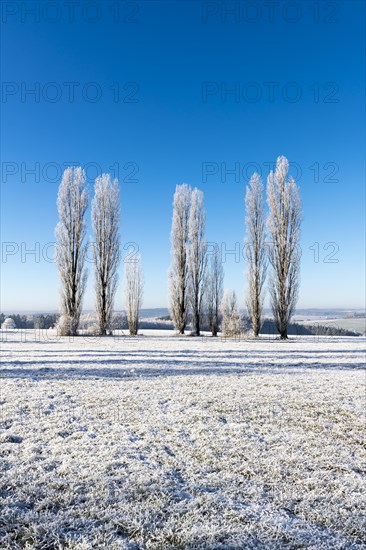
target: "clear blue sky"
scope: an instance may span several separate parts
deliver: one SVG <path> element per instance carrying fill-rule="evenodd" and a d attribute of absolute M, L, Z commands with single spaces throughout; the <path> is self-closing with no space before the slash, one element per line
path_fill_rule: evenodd
<path fill-rule="evenodd" d="M 63 2 L 37 4 L 50 6 L 36 15 L 27 12 L 35 2 L 3 2 L 2 48 L 2 136 L 1 229 L 2 251 L 1 310 L 46 310 L 58 308 L 58 278 L 56 266 L 46 258 L 51 255 L 57 218 L 56 197 L 62 169 L 73 161 L 88 167 L 90 190 L 96 173 L 118 167 L 121 187 L 121 243 L 136 242 L 142 256 L 146 281 L 144 307 L 163 307 L 167 305 L 167 272 L 170 261 L 171 200 L 176 184 L 185 182 L 204 190 L 207 213 L 207 239 L 231 250 L 242 245 L 245 232 L 243 203 L 246 183 L 256 165 L 266 181 L 269 163 L 273 163 L 278 155 L 285 155 L 293 163 L 292 172 L 301 189 L 304 213 L 301 242 L 302 264 L 299 307 L 364 307 L 365 229 L 364 159 L 365 83 L 364 77 L 365 5 L 363 1 L 278 3 L 271 14 L 266 3 L 238 3 L 240 10 L 234 15 L 225 12 L 225 2 L 104 2 L 78 2 L 72 15 Z M 243 305 L 245 263 L 232 254 L 225 257 L 225 287 L 235 289 Z M 91 263 L 84 308 L 93 308 L 93 272 Z M 122 287 L 116 296 L 116 309 L 123 308 Z M 25 252 L 40 246 L 40 258 Z M 224 174 L 235 167 L 240 174 Z M 235 88 L 238 95 L 224 93 Z M 319 247 L 319 262 L 314 261 Z"/>

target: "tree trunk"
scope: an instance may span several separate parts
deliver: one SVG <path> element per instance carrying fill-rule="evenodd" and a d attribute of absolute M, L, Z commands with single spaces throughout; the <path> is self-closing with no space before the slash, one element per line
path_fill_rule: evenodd
<path fill-rule="evenodd" d="M 195 335 L 198 336 L 200 335 L 200 319 L 198 314 L 196 314 L 195 319 Z"/>

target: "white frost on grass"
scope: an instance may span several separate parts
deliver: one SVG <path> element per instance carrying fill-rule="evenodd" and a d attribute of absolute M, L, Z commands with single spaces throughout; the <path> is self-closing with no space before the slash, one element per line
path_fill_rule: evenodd
<path fill-rule="evenodd" d="M 208 338 L 173 337 L 172 333 L 143 331 L 144 336 L 133 338 L 57 338 L 37 341 L 36 332 L 3 333 L 2 352 L 1 416 L 0 541 L 1 549 L 40 548 L 107 549 L 136 548 L 312 548 L 366 548 L 365 537 L 366 488 L 365 483 L 365 405 L 364 338 L 295 339 L 284 343 L 277 341 L 237 341 Z"/>

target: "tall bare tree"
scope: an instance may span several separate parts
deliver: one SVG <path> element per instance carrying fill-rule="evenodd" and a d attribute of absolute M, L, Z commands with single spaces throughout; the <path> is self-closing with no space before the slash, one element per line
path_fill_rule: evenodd
<path fill-rule="evenodd" d="M 203 204 L 203 192 L 196 188 L 192 190 L 189 223 L 189 253 L 188 257 L 189 273 L 189 292 L 192 317 L 192 335 L 200 335 L 200 325 L 203 306 L 204 287 L 207 263 L 207 243 L 205 237 L 205 220 L 206 216 Z"/>
<path fill-rule="evenodd" d="M 254 173 L 247 187 L 245 200 L 246 214 L 246 235 L 245 242 L 246 258 L 248 261 L 248 287 L 246 301 L 248 316 L 251 320 L 253 333 L 256 338 L 261 328 L 262 320 L 263 301 L 264 297 L 263 289 L 266 275 L 267 259 L 265 237 L 265 217 L 263 203 L 263 186 L 260 176 L 256 173 Z"/>
<path fill-rule="evenodd" d="M 138 254 L 136 257 L 132 258 L 125 262 L 125 298 L 127 310 L 127 316 L 129 331 L 131 335 L 137 335 L 138 331 L 138 326 L 141 306 L 142 304 L 144 280 L 143 276 L 141 260 L 140 256 Z"/>
<path fill-rule="evenodd" d="M 113 312 L 113 305 L 118 279 L 117 269 L 120 261 L 119 224 L 120 213 L 119 194 L 119 188 L 117 178 L 112 182 L 109 174 L 104 174 L 96 179 L 94 189 L 94 197 L 92 203 L 92 223 L 94 234 L 94 241 L 93 245 L 95 273 L 96 311 L 97 312 L 99 331 L 101 335 L 105 335 L 111 329 L 111 325 Z"/>
<path fill-rule="evenodd" d="M 177 331 L 183 335 L 187 323 L 188 305 L 188 228 L 190 211 L 191 195 L 191 188 L 186 184 L 176 186 L 173 202 L 173 216 L 171 234 L 171 266 L 169 271 L 170 291 L 169 299 L 172 318 Z"/>
<path fill-rule="evenodd" d="M 276 325 L 282 339 L 287 339 L 287 331 L 289 322 L 294 311 L 298 295 L 300 270 L 300 257 L 298 246 L 302 213 L 299 191 L 293 178 L 288 176 L 289 162 L 284 156 L 280 156 L 277 160 L 275 173 L 270 172 L 267 182 L 267 198 L 269 209 L 269 216 L 267 221 L 268 229 L 271 239 L 269 246 L 269 258 L 272 268 L 270 289 L 272 310 Z"/>
<path fill-rule="evenodd" d="M 221 313 L 220 312 L 220 307 L 223 295 L 223 287 L 224 275 L 220 250 L 218 245 L 215 243 L 215 248 L 213 253 L 210 258 L 207 280 L 206 296 L 205 299 L 207 312 L 208 322 L 212 335 L 212 336 L 216 337 L 218 333 L 219 329 Z"/>
<path fill-rule="evenodd" d="M 87 273 L 84 267 L 86 254 L 86 248 L 83 243 L 86 232 L 86 222 L 84 218 L 88 205 L 88 195 L 85 184 L 85 174 L 81 167 L 69 167 L 64 172 L 58 193 L 57 204 L 60 221 L 56 227 L 55 233 L 58 240 L 57 255 L 57 261 L 61 282 L 61 320 L 58 324 L 62 335 L 76 335 L 81 312 L 82 302 L 86 284 Z"/>

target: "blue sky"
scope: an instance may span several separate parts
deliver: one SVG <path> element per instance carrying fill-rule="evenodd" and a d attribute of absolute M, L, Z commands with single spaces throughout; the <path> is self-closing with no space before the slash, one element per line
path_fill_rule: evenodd
<path fill-rule="evenodd" d="M 219 243 L 225 253 L 225 287 L 234 289 L 244 304 L 245 266 L 242 258 L 226 252 L 242 246 L 244 236 L 244 189 L 253 170 L 260 170 L 265 183 L 269 168 L 279 154 L 287 156 L 301 190 L 304 213 L 301 242 L 302 263 L 299 307 L 331 307 L 360 308 L 365 306 L 364 131 L 365 110 L 364 51 L 365 2 L 281 2 L 273 6 L 272 15 L 266 2 L 188 2 L 106 2 L 81 2 L 75 5 L 73 16 L 63 2 L 42 4 L 50 7 L 34 15 L 29 12 L 36 2 L 3 2 L 2 7 L 2 136 L 1 227 L 2 255 L 1 310 L 46 310 L 58 308 L 58 277 L 56 267 L 50 260 L 57 216 L 56 197 L 62 169 L 73 162 L 86 167 L 91 191 L 94 177 L 103 170 L 119 175 L 121 190 L 121 242 L 125 250 L 132 241 L 141 253 L 146 277 L 144 307 L 167 306 L 167 272 L 170 260 L 171 203 L 176 184 L 185 182 L 204 190 L 207 215 L 207 241 Z M 84 303 L 85 309 L 93 308 L 93 267 L 90 263 L 88 287 Z M 122 287 L 117 292 L 115 309 L 123 308 Z M 234 16 L 224 11 L 237 4 L 239 9 Z"/>

